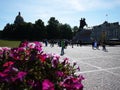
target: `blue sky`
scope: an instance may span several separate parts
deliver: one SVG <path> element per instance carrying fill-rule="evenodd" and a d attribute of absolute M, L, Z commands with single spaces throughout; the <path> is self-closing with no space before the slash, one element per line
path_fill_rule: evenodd
<path fill-rule="evenodd" d="M 26 22 L 30 22 L 34 23 L 36 20 L 41 19 L 42 19 L 46 26 L 47 24 L 47 23 L 50 18 L 51 17 L 55 17 L 59 22 L 64 24 L 66 23 L 70 25 L 71 27 L 75 26 L 79 26 L 79 20 L 84 17 L 85 18 L 88 25 L 90 27 L 101 24 L 106 20 L 111 23 L 114 22 L 120 22 L 120 0 L 0 0 L 0 30 L 3 30 L 4 26 L 8 23 L 13 24 L 16 16 L 17 16 L 19 11 L 21 12 L 21 16 L 23 17 Z M 107 14 L 108 16 L 105 15 Z"/>

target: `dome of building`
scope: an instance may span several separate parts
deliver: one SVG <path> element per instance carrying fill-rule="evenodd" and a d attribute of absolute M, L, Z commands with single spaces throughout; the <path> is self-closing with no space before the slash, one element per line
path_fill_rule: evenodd
<path fill-rule="evenodd" d="M 20 12 L 19 12 L 15 19 L 14 23 L 17 24 L 23 23 L 24 21 L 23 17 L 22 17 Z"/>

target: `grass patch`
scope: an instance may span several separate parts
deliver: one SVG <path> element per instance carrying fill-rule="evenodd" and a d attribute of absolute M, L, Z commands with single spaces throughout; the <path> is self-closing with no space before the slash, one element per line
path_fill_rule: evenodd
<path fill-rule="evenodd" d="M 10 48 L 14 47 L 18 47 L 21 41 L 17 41 L 9 40 L 0 40 L 0 47 L 12 47 Z"/>

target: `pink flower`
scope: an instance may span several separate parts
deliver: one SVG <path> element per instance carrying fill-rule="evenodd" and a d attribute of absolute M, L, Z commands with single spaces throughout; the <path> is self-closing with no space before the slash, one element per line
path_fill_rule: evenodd
<path fill-rule="evenodd" d="M 59 62 L 57 59 L 53 59 L 52 62 L 52 67 L 56 68 Z"/>
<path fill-rule="evenodd" d="M 81 81 L 85 79 L 82 75 L 79 75 L 78 78 L 79 81 Z"/>
<path fill-rule="evenodd" d="M 45 62 L 47 57 L 46 54 L 40 55 L 42 54 L 38 55 L 38 59 L 39 58 L 41 62 Z"/>
<path fill-rule="evenodd" d="M 3 53 L 3 50 L 1 46 L 0 48 L 0 55 L 4 54 Z"/>
<path fill-rule="evenodd" d="M 65 78 L 63 82 L 60 82 L 60 86 L 61 86 L 67 89 L 68 90 L 83 90 L 83 86 L 81 82 L 82 78 L 83 77 L 78 76 L 80 77 L 76 77 L 70 76 L 66 78 L 66 80 Z"/>
<path fill-rule="evenodd" d="M 27 73 L 22 71 L 20 72 L 18 72 L 17 77 L 19 79 L 22 81 L 24 77 L 25 77 Z"/>
<path fill-rule="evenodd" d="M 61 71 L 58 71 L 56 72 L 57 76 L 61 77 L 65 74 Z"/>
<path fill-rule="evenodd" d="M 3 50 L 8 51 L 12 49 L 8 47 L 2 47 Z"/>
<path fill-rule="evenodd" d="M 33 43 L 35 43 L 37 47 L 42 47 L 42 44 L 40 42 L 36 41 Z"/>
<path fill-rule="evenodd" d="M 42 90 L 54 90 L 54 84 L 47 79 L 45 79 L 42 83 Z"/>
<path fill-rule="evenodd" d="M 18 52 L 21 53 L 21 52 L 25 52 L 26 48 L 20 47 L 19 49 L 18 47 Z"/>
<path fill-rule="evenodd" d="M 20 47 L 27 47 L 28 41 L 24 40 L 26 41 L 22 41 L 19 46 Z"/>
<path fill-rule="evenodd" d="M 77 70 L 80 71 L 80 67 L 78 65 Z"/>
<path fill-rule="evenodd" d="M 0 77 L 5 77 L 9 74 L 7 74 L 0 72 Z"/>
<path fill-rule="evenodd" d="M 66 58 L 63 59 L 66 61 L 68 61 L 70 59 L 66 57 Z"/>
<path fill-rule="evenodd" d="M 69 63 L 68 62 L 69 58 L 65 58 L 62 60 L 65 60 L 61 63 L 64 65 Z"/>
<path fill-rule="evenodd" d="M 64 90 L 62 89 L 69 90 L 82 90 L 83 88 L 82 81 L 84 78 L 80 75 L 75 74 L 75 70 L 76 71 L 81 69 L 75 65 L 78 63 L 74 62 L 73 65 L 70 63 L 68 58 L 61 59 L 59 55 L 52 53 L 54 54 L 47 54 L 42 51 L 42 44 L 39 42 L 30 42 L 30 43 L 26 41 L 27 42 L 22 42 L 20 46 L 16 48 L 11 48 L 11 49 L 6 47 L 4 48 L 0 48 L 0 59 L 2 63 L 1 64 L 0 81 L 2 84 L 3 82 L 3 88 L 8 88 L 10 87 L 5 85 L 8 84 L 10 84 L 14 90 L 14 85 L 15 85 L 22 88 L 20 89 L 26 88 L 24 89 L 28 89 L 39 90 L 37 89 L 44 90 L 60 90 L 58 89 Z M 20 71 L 23 70 L 25 71 Z M 21 61 L 22 60 L 24 61 Z M 45 79 L 46 78 L 48 79 Z"/>
<path fill-rule="evenodd" d="M 74 83 L 74 88 L 77 90 L 83 90 L 83 85 L 80 83 L 76 83 L 75 85 Z"/>
<path fill-rule="evenodd" d="M 6 67 L 11 66 L 15 63 L 11 61 L 6 62 L 4 65 L 3 63 L 3 67 Z"/>
<path fill-rule="evenodd" d="M 35 47 L 35 48 L 40 54 L 42 52 L 42 48 L 40 47 Z"/>
<path fill-rule="evenodd" d="M 54 55 L 52 56 L 58 60 L 60 59 L 60 55 L 56 54 L 52 54 Z"/>
<path fill-rule="evenodd" d="M 36 43 L 28 43 L 28 47 L 32 49 L 33 47 L 34 49 L 36 45 L 34 44 Z"/>
<path fill-rule="evenodd" d="M 11 71 L 11 67 L 6 68 L 3 72 L 6 73 L 7 73 Z"/>
<path fill-rule="evenodd" d="M 73 61 L 73 67 L 77 64 L 76 61 Z"/>

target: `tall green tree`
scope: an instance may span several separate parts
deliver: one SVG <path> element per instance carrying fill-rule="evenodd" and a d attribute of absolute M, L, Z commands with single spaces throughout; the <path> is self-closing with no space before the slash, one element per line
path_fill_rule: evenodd
<path fill-rule="evenodd" d="M 48 25 L 46 27 L 48 35 L 48 39 L 58 39 L 59 37 L 59 21 L 54 18 L 56 17 L 51 17 L 48 22 Z"/>
<path fill-rule="evenodd" d="M 43 39 L 47 37 L 47 31 L 45 30 L 45 26 L 43 21 L 41 19 L 37 19 L 39 20 L 35 21 L 34 30 L 34 37 L 39 40 Z"/>
<path fill-rule="evenodd" d="M 6 25 L 3 30 L 3 37 L 7 39 L 13 38 L 13 33 L 14 25 L 12 24 L 8 24 L 10 23 L 6 24 Z"/>
<path fill-rule="evenodd" d="M 73 34 L 72 30 L 70 26 L 71 25 L 59 23 L 59 21 L 54 18 L 56 17 L 51 17 L 48 21 L 48 25 L 45 26 L 43 21 L 40 19 L 37 20 L 37 22 L 36 20 L 34 24 L 29 22 L 27 24 L 26 22 L 20 23 L 9 24 L 9 23 L 4 27 L 3 32 L 3 37 L 5 38 L 12 39 L 16 39 L 25 40 L 23 39 L 32 40 L 36 40 L 47 39 L 45 38 L 50 39 L 71 39 Z"/>
<path fill-rule="evenodd" d="M 65 24 L 61 24 L 60 29 L 60 38 L 63 39 L 72 39 L 73 33 L 72 35 L 72 30 L 70 26 L 71 25 Z"/>

